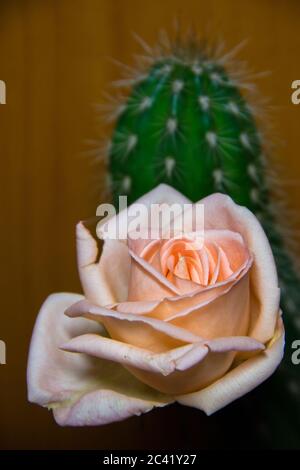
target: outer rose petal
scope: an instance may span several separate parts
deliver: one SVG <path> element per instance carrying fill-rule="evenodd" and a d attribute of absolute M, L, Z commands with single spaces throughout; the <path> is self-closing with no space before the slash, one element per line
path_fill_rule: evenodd
<path fill-rule="evenodd" d="M 173 349 L 164 353 L 155 354 L 148 350 L 130 345 L 98 335 L 92 334 L 86 334 L 74 338 L 61 347 L 66 351 L 83 353 L 104 359 L 108 359 L 122 364 L 126 366 L 132 366 L 145 371 L 162 374 L 164 376 L 170 375 L 176 370 L 184 370 L 194 365 L 205 357 L 208 352 L 208 348 L 205 343 L 190 344 Z M 224 344 L 221 343 L 220 347 L 224 348 Z"/>
<path fill-rule="evenodd" d="M 63 346 L 64 350 L 83 353 L 100 358 L 110 359 L 123 364 L 135 375 L 149 385 L 165 393 L 187 393 L 194 390 L 198 390 L 214 380 L 227 371 L 237 351 L 252 353 L 264 349 L 264 345 L 248 337 L 228 337 L 205 341 L 176 348 L 162 354 L 154 354 L 149 351 L 96 335 L 88 334 L 73 339 Z"/>
<path fill-rule="evenodd" d="M 69 405 L 68 403 L 63 407 L 54 409 L 53 412 L 56 422 L 62 426 L 94 426 L 103 425 L 126 419 L 132 416 L 137 416 L 150 411 L 155 407 L 165 406 L 168 403 L 160 402 L 162 403 L 132 397 L 118 393 L 109 389 L 103 389 L 88 393 L 79 398 L 74 404 Z"/>
<path fill-rule="evenodd" d="M 27 375 L 29 400 L 54 409 L 54 415 L 58 423 L 62 425 L 99 425 L 119 420 L 151 410 L 155 406 L 163 406 L 171 401 L 166 395 L 162 396 L 157 392 L 139 382 L 120 365 L 105 360 L 95 359 L 82 354 L 74 354 L 60 350 L 59 347 L 73 337 L 85 333 L 105 333 L 99 324 L 85 319 L 70 319 L 64 315 L 64 311 L 72 304 L 82 298 L 82 296 L 64 293 L 51 295 L 44 303 L 39 314 L 34 331 L 30 349 Z"/>
<path fill-rule="evenodd" d="M 192 392 L 201 389 L 219 378 L 227 372 L 237 352 L 258 352 L 265 346 L 253 339 L 244 336 L 222 337 L 210 340 L 202 340 L 199 336 L 197 341 L 183 346 L 172 348 L 166 351 L 155 353 L 143 346 L 132 346 L 132 341 L 128 343 L 104 338 L 98 335 L 89 334 L 74 338 L 62 347 L 67 350 L 91 355 L 96 357 L 110 359 L 121 363 L 131 371 L 141 381 L 162 392 L 172 395 Z M 106 319 L 106 315 L 118 315 L 120 322 L 128 322 L 129 314 L 120 315 L 115 312 L 107 311 L 103 308 L 91 305 L 84 301 L 73 305 L 65 314 L 74 315 L 83 314 L 91 318 L 97 319 L 97 315 Z M 134 319 L 134 314 L 130 321 L 143 322 L 148 320 L 141 317 Z M 165 322 L 155 321 L 166 326 Z M 129 324 L 126 329 L 131 329 Z M 178 329 L 177 334 L 182 332 Z M 150 321 L 155 324 L 154 320 Z M 146 327 L 147 323 L 142 326 Z"/>
<path fill-rule="evenodd" d="M 225 376 L 198 392 L 179 396 L 175 399 L 181 404 L 201 409 L 208 415 L 210 415 L 254 389 L 272 375 L 282 360 L 284 351 L 284 331 L 282 319 L 278 317 L 276 330 L 272 339 L 265 350 L 259 354 L 247 360 L 231 370 Z"/>
<path fill-rule="evenodd" d="M 127 247 L 125 244 L 117 240 L 107 240 L 104 244 L 100 259 L 98 262 L 98 249 L 96 240 L 94 239 L 87 228 L 80 222 L 76 228 L 78 266 L 81 283 L 86 297 L 91 301 L 99 305 L 104 305 L 127 299 L 128 285 L 130 265 L 130 258 Z M 116 259 L 119 261 L 111 263 L 112 259 Z"/>
<path fill-rule="evenodd" d="M 186 330 L 166 322 L 151 318 L 129 313 L 119 313 L 117 311 L 95 305 L 85 300 L 83 300 L 72 305 L 65 313 L 70 317 L 83 317 L 98 321 L 104 324 L 113 339 L 138 347 L 147 349 L 153 352 L 163 352 L 185 344 L 199 342 L 202 338 Z"/>

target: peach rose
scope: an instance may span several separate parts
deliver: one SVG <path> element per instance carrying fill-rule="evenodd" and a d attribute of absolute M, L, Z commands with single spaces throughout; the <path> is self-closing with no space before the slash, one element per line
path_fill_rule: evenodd
<path fill-rule="evenodd" d="M 204 243 L 200 249 L 185 233 L 181 238 L 142 240 L 105 240 L 100 261 L 96 241 L 81 222 L 77 227 L 78 259 L 80 276 L 85 296 L 65 293 L 51 295 L 44 303 L 37 319 L 30 348 L 28 371 L 29 400 L 52 409 L 57 423 L 61 425 L 99 425 L 124 419 L 176 401 L 202 410 L 209 415 L 250 391 L 270 376 L 282 360 L 284 344 L 284 331 L 279 308 L 280 295 L 275 264 L 267 238 L 260 224 L 250 211 L 237 205 L 227 195 L 215 194 L 200 201 L 204 206 Z M 138 200 L 139 204 L 190 203 L 187 199 L 169 186 L 161 185 Z M 122 225 L 126 212 L 117 216 L 118 223 Z M 193 210 L 184 218 L 190 225 Z"/>

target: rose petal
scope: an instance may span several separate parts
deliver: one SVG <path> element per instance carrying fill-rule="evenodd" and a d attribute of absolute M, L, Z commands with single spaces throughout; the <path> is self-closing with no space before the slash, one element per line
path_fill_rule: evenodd
<path fill-rule="evenodd" d="M 44 303 L 37 318 L 32 336 L 29 355 L 28 368 L 28 386 L 29 400 L 41 404 L 46 404 L 49 402 L 59 400 L 65 395 L 66 390 L 69 397 L 69 391 L 77 390 L 76 376 L 78 380 L 87 366 L 87 361 L 82 359 L 74 363 L 71 356 L 63 353 L 58 349 L 58 345 L 67 339 L 80 334 L 88 332 L 96 332 L 103 331 L 103 327 L 85 319 L 80 319 L 74 322 L 67 318 L 63 314 L 64 310 L 72 304 L 83 298 L 82 295 L 63 293 L 50 295 Z"/>
<path fill-rule="evenodd" d="M 185 293 L 189 293 L 200 286 L 192 282 L 181 279 L 171 275 L 167 276 L 163 268 L 163 260 L 161 254 L 161 250 L 165 240 L 133 240 L 129 237 L 128 242 L 129 252 L 132 258 L 129 286 L 128 301 L 150 301 L 160 299 L 174 295 L 179 295 Z"/>
<path fill-rule="evenodd" d="M 172 402 L 159 401 L 148 399 L 143 399 L 116 392 L 110 389 L 104 389 L 90 392 L 78 398 L 78 400 L 72 404 L 66 403 L 64 407 L 54 409 L 53 412 L 56 422 L 62 426 L 99 426 L 126 419 L 132 416 L 137 416 L 150 411 L 155 407 L 162 407 Z"/>
<path fill-rule="evenodd" d="M 246 353 L 256 354 L 264 349 L 264 345 L 254 340 L 247 337 L 229 337 L 210 340 L 203 340 L 202 342 L 191 345 L 187 352 L 176 361 L 176 366 L 170 374 L 164 376 L 161 374 L 149 372 L 135 367 L 129 366 L 128 368 L 138 379 L 162 392 L 170 395 L 187 393 L 200 390 L 220 378 L 227 372 L 239 352 Z M 208 347 L 209 353 L 204 349 Z"/>
<path fill-rule="evenodd" d="M 191 344 L 173 349 L 165 353 L 155 354 L 148 350 L 130 345 L 94 334 L 85 334 L 77 337 L 62 345 L 62 349 L 72 352 L 79 352 L 91 355 L 100 358 L 114 361 L 122 364 L 126 366 L 133 366 L 139 369 L 152 372 L 159 373 L 166 376 L 177 370 L 184 370 L 184 368 L 191 367 L 196 362 L 187 362 L 188 353 L 197 349 L 197 362 L 204 357 L 208 353 L 208 349 L 204 343 Z"/>
<path fill-rule="evenodd" d="M 163 298 L 172 295 L 180 295 L 179 289 L 162 274 L 143 259 L 130 250 L 129 251 L 132 258 L 132 266 L 130 276 L 130 284 L 128 300 L 133 301 L 150 301 Z"/>
<path fill-rule="evenodd" d="M 265 346 L 261 343 L 254 339 L 246 336 L 234 336 L 230 337 L 221 337 L 205 341 L 205 343 L 209 348 L 211 352 L 226 352 L 230 351 L 249 352 L 264 350 Z"/>
<path fill-rule="evenodd" d="M 100 261 L 97 261 L 98 255 L 98 249 L 96 241 L 85 226 L 80 222 L 76 226 L 78 267 L 80 278 L 85 295 L 89 300 L 99 305 L 104 305 L 120 301 L 127 299 L 130 264 L 130 258 L 127 247 L 125 244 L 117 240 L 108 240 L 104 243 Z M 118 260 L 112 263 L 112 259 Z"/>
<path fill-rule="evenodd" d="M 265 346 L 252 338 L 244 337 L 230 337 L 218 338 L 211 340 L 203 340 L 197 343 L 191 344 L 173 349 L 164 353 L 155 354 L 148 350 L 130 345 L 95 334 L 86 334 L 76 337 L 61 346 L 64 351 L 84 353 L 96 357 L 117 362 L 126 366 L 133 366 L 139 369 L 152 372 L 159 373 L 165 376 L 169 375 L 177 370 L 185 370 L 202 361 L 209 351 L 219 353 L 232 351 L 247 352 L 259 351 L 265 349 Z"/>
<path fill-rule="evenodd" d="M 132 415 L 148 411 L 155 406 L 163 406 L 171 401 L 170 397 L 163 396 L 138 381 L 120 365 L 105 360 L 95 359 L 83 354 L 74 354 L 60 350 L 58 346 L 69 341 L 72 337 L 86 333 L 105 333 L 100 324 L 83 318 L 71 319 L 64 315 L 64 310 L 83 297 L 75 294 L 53 294 L 44 302 L 38 317 L 31 342 L 27 375 L 29 400 L 44 406 L 54 408 L 54 414 L 58 423 L 62 425 L 73 425 L 102 424 L 127 418 Z"/>
<path fill-rule="evenodd" d="M 181 404 L 201 409 L 208 415 L 210 415 L 247 393 L 259 385 L 272 375 L 282 360 L 284 349 L 284 330 L 281 318 L 278 318 L 277 327 L 274 335 L 264 351 L 240 364 L 214 383 L 198 392 L 177 397 L 177 401 Z"/>
<path fill-rule="evenodd" d="M 256 352 L 264 349 L 264 345 L 252 339 L 245 337 L 234 337 L 220 338 L 208 341 L 204 340 L 197 343 L 176 348 L 160 354 L 154 354 L 150 351 L 97 335 L 88 334 L 74 338 L 63 346 L 64 350 L 88 354 L 99 358 L 117 361 L 126 367 L 141 380 L 160 391 L 170 394 L 198 389 L 219 377 L 221 372 L 226 372 L 237 351 L 250 352 Z"/>
<path fill-rule="evenodd" d="M 146 315 L 152 318 L 168 321 L 177 317 L 186 315 L 202 307 L 207 305 L 214 300 L 230 291 L 235 285 L 250 269 L 252 264 L 252 258 L 249 258 L 232 276 L 224 281 L 217 282 L 216 284 L 207 286 L 206 288 L 199 287 L 191 292 L 182 295 L 166 297 L 162 300 L 150 301 L 128 301 L 110 305 L 109 308 L 113 308 L 120 312 Z"/>
<path fill-rule="evenodd" d="M 65 313 L 71 317 L 83 317 L 103 322 L 113 339 L 155 352 L 161 352 L 169 350 L 187 343 L 199 342 L 202 338 L 197 335 L 169 323 L 155 319 L 139 315 L 120 313 L 116 311 L 94 305 L 85 300 L 83 300 L 71 306 Z"/>
<path fill-rule="evenodd" d="M 205 286 L 209 283 L 221 282 L 228 279 L 228 282 L 239 273 L 240 268 L 250 256 L 242 238 L 239 234 L 228 230 L 207 230 L 204 237 L 205 245 L 198 251 L 195 244 L 189 238 L 173 238 L 169 240 L 133 239 L 129 236 L 128 241 L 129 252 L 132 258 L 130 274 L 128 301 L 152 301 L 166 297 L 194 292 L 201 284 Z M 215 263 L 213 257 L 215 251 L 219 252 Z M 210 277 L 210 267 L 212 272 Z"/>
<path fill-rule="evenodd" d="M 227 336 L 243 336 L 248 334 L 250 317 L 249 288 L 249 273 L 242 278 L 231 289 L 217 297 L 211 302 L 209 302 L 197 308 L 187 309 L 168 318 L 167 322 L 194 333 L 205 338 L 213 338 Z"/>
<path fill-rule="evenodd" d="M 231 230 L 211 230 L 205 230 L 205 242 L 209 243 L 213 243 L 222 249 L 223 253 L 225 254 L 230 266 L 231 271 L 237 271 L 240 267 L 250 256 L 249 250 L 244 240 L 240 234 Z"/>
<path fill-rule="evenodd" d="M 276 323 L 277 313 L 279 308 L 280 292 L 278 285 L 278 280 L 275 262 L 268 240 L 261 225 L 255 216 L 246 208 L 235 204 L 229 196 L 221 194 L 213 194 L 199 201 L 199 204 L 204 204 L 204 212 L 205 230 L 215 229 L 220 230 L 227 229 L 241 234 L 249 250 L 254 255 L 254 260 L 253 267 L 251 271 L 251 302 L 253 305 L 251 316 L 251 324 L 249 334 L 254 338 L 263 343 L 267 342 L 273 335 Z M 192 216 L 192 212 L 188 210 L 185 214 L 184 219 L 188 227 L 192 222 L 189 220 Z"/>
<path fill-rule="evenodd" d="M 190 280 L 183 279 L 176 276 L 169 272 L 168 277 L 168 278 L 172 283 L 175 286 L 176 290 L 180 292 L 182 297 L 186 294 L 189 294 L 199 292 L 199 284 L 196 283 Z"/>

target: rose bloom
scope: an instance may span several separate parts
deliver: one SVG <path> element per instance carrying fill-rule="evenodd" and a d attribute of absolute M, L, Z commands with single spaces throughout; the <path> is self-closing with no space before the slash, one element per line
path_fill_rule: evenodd
<path fill-rule="evenodd" d="M 227 195 L 213 194 L 200 201 L 204 206 L 204 242 L 201 248 L 185 233 L 179 238 L 105 240 L 99 261 L 96 240 L 81 222 L 77 227 L 78 265 L 84 296 L 67 293 L 53 294 L 45 301 L 37 318 L 30 349 L 28 369 L 29 400 L 51 409 L 58 424 L 75 426 L 88 425 L 100 425 L 124 419 L 175 402 L 200 409 L 209 415 L 247 393 L 268 378 L 278 366 L 283 356 L 284 332 L 279 306 L 280 294 L 275 264 L 268 240 L 259 222 L 249 210 L 235 204 Z M 161 185 L 137 201 L 149 207 L 153 204 L 186 204 L 191 202 L 168 185 Z M 116 216 L 118 224 L 122 225 L 126 216 L 126 211 Z M 193 210 L 183 219 L 190 225 Z"/>

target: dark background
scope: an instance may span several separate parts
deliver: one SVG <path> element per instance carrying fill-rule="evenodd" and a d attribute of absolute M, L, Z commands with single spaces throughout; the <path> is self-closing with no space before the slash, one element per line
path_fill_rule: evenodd
<path fill-rule="evenodd" d="M 154 411 L 147 415 L 100 428 L 70 429 L 58 428 L 48 411 L 28 403 L 26 396 L 26 366 L 29 342 L 36 315 L 42 302 L 49 293 L 59 291 L 80 292 L 75 259 L 74 228 L 76 221 L 94 214 L 97 206 L 104 197 L 100 182 L 101 164 L 92 166 L 88 151 L 97 149 L 97 139 L 110 130 L 97 120 L 93 104 L 103 101 L 102 93 L 110 88 L 111 81 L 120 78 L 120 70 L 107 58 L 111 57 L 129 64 L 133 54 L 141 51 L 131 33 L 135 31 L 149 43 L 154 45 L 159 28 L 171 30 L 173 18 L 180 18 L 183 30 L 191 24 L 212 39 L 223 37 L 229 49 L 246 38 L 249 42 L 239 55 L 256 71 L 272 71 L 271 75 L 257 82 L 262 95 L 270 97 L 274 108 L 270 108 L 270 117 L 276 126 L 273 132 L 278 160 L 282 167 L 278 175 L 279 182 L 287 182 L 284 190 L 287 206 L 296 213 L 300 206 L 300 179 L 299 138 L 300 107 L 291 104 L 291 82 L 300 78 L 300 36 L 299 31 L 300 3 L 296 0 L 282 2 L 271 0 L 142 0 L 0 0 L 0 78 L 7 84 L 7 105 L 0 105 L 1 225 L 1 246 L 2 258 L 0 274 L 1 295 L 0 338 L 7 343 L 7 364 L 0 367 L 0 449 L 108 448 L 175 448 L 196 446 L 200 449 L 217 447 L 257 447 L 255 436 L 263 427 L 255 412 L 255 396 L 251 403 L 251 421 L 244 415 L 248 401 L 235 403 L 208 419 L 198 410 L 176 406 Z M 295 229 L 300 228 L 296 218 Z"/>

